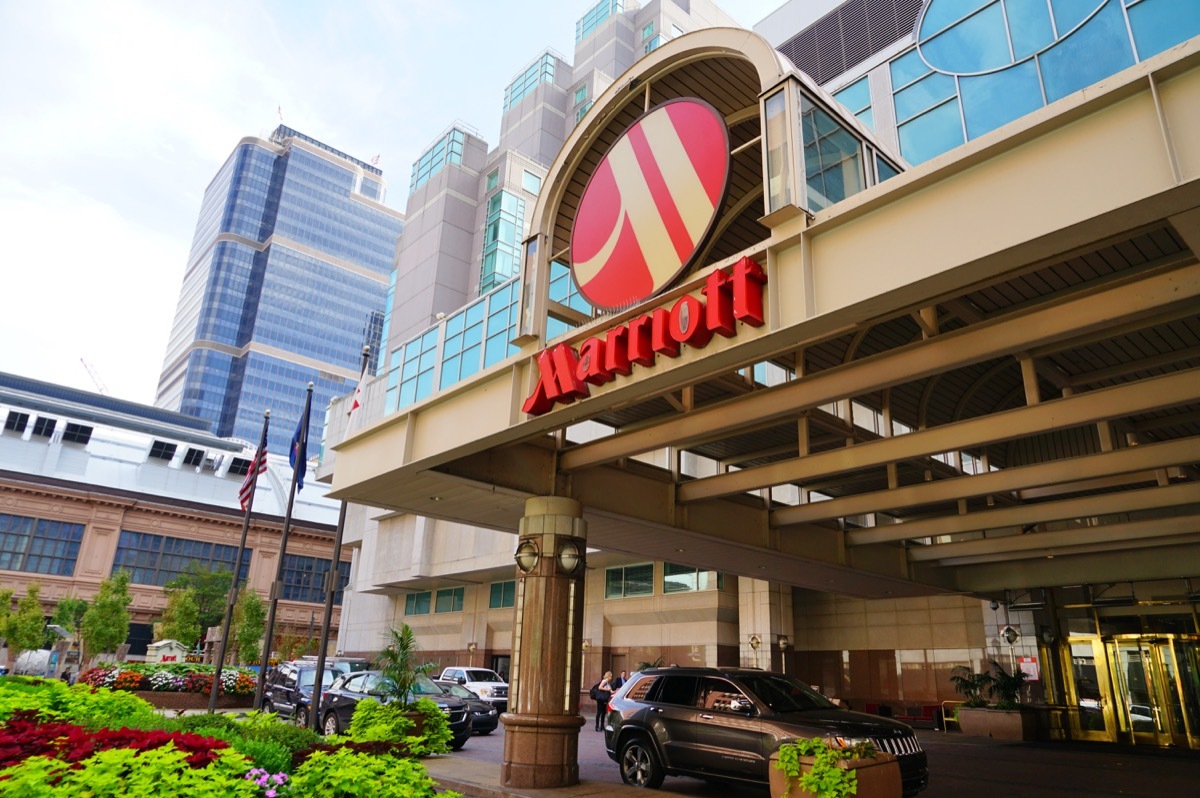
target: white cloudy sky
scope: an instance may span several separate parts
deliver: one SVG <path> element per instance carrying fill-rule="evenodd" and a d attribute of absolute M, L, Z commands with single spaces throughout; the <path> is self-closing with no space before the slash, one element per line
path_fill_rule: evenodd
<path fill-rule="evenodd" d="M 500 2 L 491 0 L 210 0 L 195 3 L 174 0 L 0 0 L 0 370 L 89 390 L 96 388 L 80 360 L 90 362 L 111 395 L 152 403 L 203 190 L 239 138 L 267 134 L 278 122 L 278 108 L 287 124 L 366 161 L 377 154 L 390 186 L 388 204 L 403 210 L 410 164 L 425 146 L 457 118 L 474 126 L 494 145 L 504 86 L 547 45 L 572 58 L 575 21 L 595 0 Z M 725 9 L 748 28 L 782 4 L 782 0 L 726 0 Z"/>

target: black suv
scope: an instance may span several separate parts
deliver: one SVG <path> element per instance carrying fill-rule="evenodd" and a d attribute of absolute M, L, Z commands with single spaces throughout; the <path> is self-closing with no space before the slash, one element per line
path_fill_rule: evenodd
<path fill-rule="evenodd" d="M 842 709 L 791 676 L 758 670 L 673 667 L 636 672 L 611 700 L 604 730 L 607 754 L 619 764 L 623 781 L 634 786 L 658 788 L 666 775 L 688 775 L 702 778 L 766 784 L 769 779 L 769 758 L 782 744 L 803 737 L 825 737 L 842 746 L 868 740 L 879 750 L 896 755 L 900 766 L 905 796 L 913 796 L 926 787 L 928 779 L 926 756 L 910 727 L 897 721 Z"/>
<path fill-rule="evenodd" d="M 269 673 L 264 686 L 263 711 L 274 712 L 285 718 L 290 718 L 305 726 L 309 725 L 313 690 L 316 679 L 316 671 L 315 664 L 309 664 L 303 661 L 292 661 L 281 663 Z M 337 671 L 326 668 L 322 682 L 322 690 L 327 689 L 339 675 Z"/>

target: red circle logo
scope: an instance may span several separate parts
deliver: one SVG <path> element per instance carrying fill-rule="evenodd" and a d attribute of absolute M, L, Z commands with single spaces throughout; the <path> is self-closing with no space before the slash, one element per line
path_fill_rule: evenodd
<path fill-rule="evenodd" d="M 572 272 L 581 293 L 593 307 L 617 311 L 650 297 L 667 287 L 690 265 L 715 222 L 727 187 L 730 169 L 728 134 L 722 115 L 711 105 L 696 99 L 671 100 L 645 114 L 620 137 L 596 169 L 582 195 L 571 238 Z"/>

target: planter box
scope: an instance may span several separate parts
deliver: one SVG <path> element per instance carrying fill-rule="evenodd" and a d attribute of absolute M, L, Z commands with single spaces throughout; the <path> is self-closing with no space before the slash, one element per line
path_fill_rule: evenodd
<path fill-rule="evenodd" d="M 176 710 L 199 709 L 207 709 L 209 702 L 209 695 L 198 693 L 170 692 L 159 691 L 131 691 L 135 695 L 160 709 Z M 217 701 L 216 707 L 220 709 L 239 708 L 250 708 L 253 703 L 253 696 L 241 696 L 219 695 Z"/>
<path fill-rule="evenodd" d="M 959 725 L 962 733 L 971 736 L 982 736 L 1010 740 L 1032 740 L 1036 738 L 1036 729 L 1037 725 L 1035 713 L 1030 709 L 1003 710 L 988 708 L 977 708 L 959 707 L 958 712 Z"/>
<path fill-rule="evenodd" d="M 858 798 L 902 798 L 903 786 L 898 762 L 894 756 L 885 752 L 878 752 L 875 758 L 852 760 L 839 760 L 839 768 L 856 771 Z M 797 781 L 791 781 L 785 773 L 777 767 L 778 752 L 771 754 L 769 764 L 770 798 L 814 798 L 812 793 L 802 790 Z M 812 757 L 800 757 L 801 768 L 806 771 L 813 761 Z"/>

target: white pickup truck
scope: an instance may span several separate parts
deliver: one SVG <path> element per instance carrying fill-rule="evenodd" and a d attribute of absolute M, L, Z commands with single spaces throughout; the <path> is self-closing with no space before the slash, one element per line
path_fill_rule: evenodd
<path fill-rule="evenodd" d="M 508 684 L 495 672 L 489 669 L 473 667 L 447 667 L 442 672 L 438 680 L 446 680 L 455 682 L 478 694 L 481 699 L 491 704 L 499 711 L 506 711 L 508 701 Z"/>

